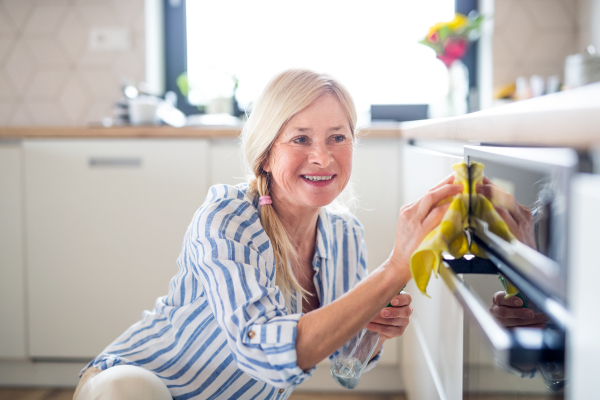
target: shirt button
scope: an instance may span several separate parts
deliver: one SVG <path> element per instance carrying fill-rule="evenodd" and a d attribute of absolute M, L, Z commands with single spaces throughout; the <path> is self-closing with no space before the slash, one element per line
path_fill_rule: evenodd
<path fill-rule="evenodd" d="M 281 394 L 282 392 L 283 394 L 285 390 L 284 389 L 280 389 L 278 392 Z"/>
<path fill-rule="evenodd" d="M 254 331 L 249 331 L 247 335 L 251 340 L 255 335 Z"/>

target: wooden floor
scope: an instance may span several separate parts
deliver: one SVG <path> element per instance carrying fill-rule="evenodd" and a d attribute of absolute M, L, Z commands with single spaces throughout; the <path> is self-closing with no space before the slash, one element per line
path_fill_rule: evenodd
<path fill-rule="evenodd" d="M 0 388 L 0 400 L 72 400 L 74 392 L 74 389 L 34 389 L 12 388 Z"/>
<path fill-rule="evenodd" d="M 0 388 L 0 400 L 72 400 L 74 389 L 33 389 L 11 388 Z M 307 392 L 301 392 L 297 391 L 288 398 L 291 400 L 406 400 L 405 396 L 401 394 L 383 394 L 361 393 L 355 393 L 343 394 L 339 393 Z"/>
<path fill-rule="evenodd" d="M 72 400 L 74 389 L 33 389 L 11 388 L 0 388 L 0 400 Z M 364 393 L 355 392 L 346 394 L 342 393 L 312 392 L 306 392 L 296 391 L 288 398 L 291 400 L 406 400 L 405 394 L 386 394 Z M 545 396 L 521 396 L 513 397 L 509 395 L 493 395 L 488 394 L 484 395 L 479 394 L 466 396 L 464 400 L 506 400 L 510 399 L 545 400 L 549 398 Z"/>

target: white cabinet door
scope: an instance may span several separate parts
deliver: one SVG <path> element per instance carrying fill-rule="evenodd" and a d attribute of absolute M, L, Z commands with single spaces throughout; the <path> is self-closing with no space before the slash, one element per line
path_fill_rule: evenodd
<path fill-rule="evenodd" d="M 221 184 L 236 185 L 240 183 L 246 182 L 242 165 L 242 156 L 241 147 L 237 139 L 228 138 L 226 139 L 215 139 L 211 140 L 210 157 L 210 176 L 209 181 L 210 185 Z"/>
<path fill-rule="evenodd" d="M 30 356 L 34 358 L 92 358 L 140 317 L 143 310 L 151 310 L 157 297 L 168 294 L 170 278 L 178 272 L 176 262 L 182 243 L 182 239 L 195 211 L 202 204 L 207 192 L 208 142 L 204 140 L 84 140 L 29 140 L 24 143 L 26 200 Z"/>
<path fill-rule="evenodd" d="M 456 400 L 462 398 L 463 328 L 463 312 L 460 305 L 441 279 L 436 279 L 432 276 L 427 290 L 431 298 L 421 295 L 412 280 L 406 289 L 412 294 L 414 311 L 403 342 L 402 370 L 407 394 L 410 400 L 433 399 Z M 430 189 L 452 173 L 452 165 L 463 160 L 460 156 L 424 149 L 420 147 L 405 145 L 402 158 L 404 204 L 410 203 L 421 197 Z"/>
<path fill-rule="evenodd" d="M 598 283 L 600 279 L 600 268 L 598 268 L 598 255 L 597 250 L 599 234 L 598 229 L 600 225 L 600 175 L 578 174 L 572 185 L 572 198 L 570 216 L 570 227 L 571 236 L 568 241 L 570 246 L 568 303 L 572 313 L 573 319 L 567 338 L 568 342 L 567 363 L 567 375 L 572 380 L 567 387 L 567 398 L 571 400 L 589 400 L 598 398 L 597 380 L 600 375 L 600 368 L 597 361 L 600 356 L 600 343 L 597 338 L 600 330 L 600 320 L 598 316 L 598 306 L 600 302 L 600 295 L 598 289 Z"/>
<path fill-rule="evenodd" d="M 25 329 L 25 300 L 24 283 L 23 242 L 22 151 L 20 143 L 0 141 L 0 306 L 0 358 L 15 359 L 22 359 L 26 358 Z"/>
<path fill-rule="evenodd" d="M 364 227 L 365 233 L 364 239 L 367 246 L 368 260 L 368 267 L 371 272 L 381 265 L 389 256 L 393 249 L 400 206 L 400 191 L 401 180 L 399 174 L 399 164 L 400 148 L 397 140 L 364 139 L 358 145 L 355 152 L 353 166 L 353 177 L 354 193 L 357 199 L 355 214 Z M 384 352 L 377 366 L 398 365 L 398 343 L 400 339 L 386 341 Z"/>

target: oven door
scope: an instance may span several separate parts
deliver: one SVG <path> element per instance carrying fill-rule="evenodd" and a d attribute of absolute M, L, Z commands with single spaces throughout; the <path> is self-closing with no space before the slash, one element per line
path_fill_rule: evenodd
<path fill-rule="evenodd" d="M 483 250 L 487 258 L 473 257 L 446 261 L 441 269 L 440 276 L 462 305 L 466 314 L 464 330 L 464 359 L 463 390 L 465 399 L 564 399 L 563 390 L 568 381 L 565 371 L 565 339 L 570 321 L 570 316 L 566 302 L 568 237 L 566 233 L 569 179 L 578 169 L 577 153 L 569 149 L 516 148 L 482 146 L 465 146 L 465 162 L 477 161 L 485 165 L 484 175 L 504 191 L 512 194 L 518 203 L 528 207 L 534 216 L 534 228 L 530 230 L 536 249 L 519 242 L 508 243 L 490 232 L 485 222 L 475 218 L 471 220 L 470 239 Z M 490 309 L 494 304 L 494 296 L 503 298 L 504 284 L 500 277 L 507 279 L 517 287 L 524 306 L 534 312 L 535 317 L 531 319 L 500 317 Z"/>

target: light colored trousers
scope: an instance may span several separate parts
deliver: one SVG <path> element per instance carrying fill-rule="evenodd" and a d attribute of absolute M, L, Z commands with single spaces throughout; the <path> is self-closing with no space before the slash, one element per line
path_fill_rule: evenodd
<path fill-rule="evenodd" d="M 119 365 L 103 371 L 95 368 L 89 368 L 82 377 L 76 390 L 73 400 L 172 400 L 170 393 L 166 386 L 157 376 L 141 367 L 125 365 Z"/>

